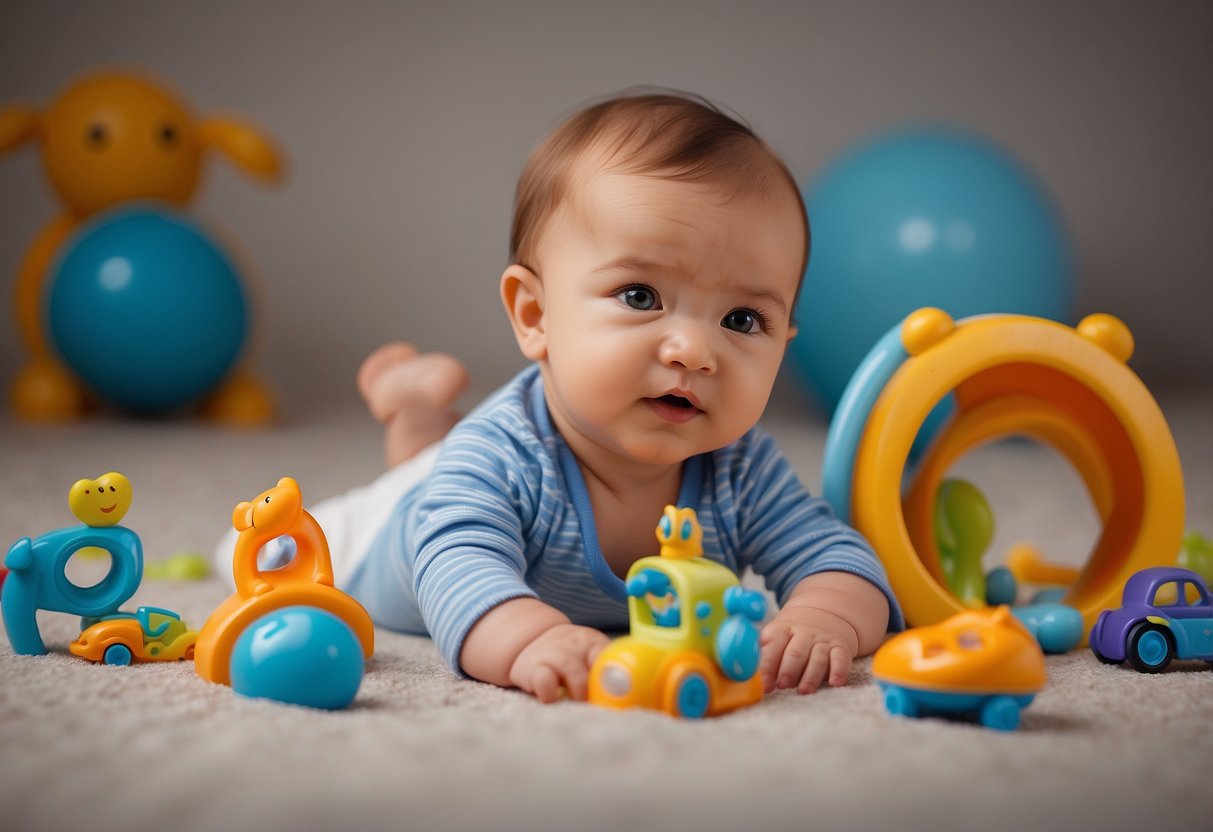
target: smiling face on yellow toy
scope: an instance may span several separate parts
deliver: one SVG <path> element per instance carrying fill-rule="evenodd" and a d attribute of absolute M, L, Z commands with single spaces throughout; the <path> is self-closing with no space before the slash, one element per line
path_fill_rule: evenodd
<path fill-rule="evenodd" d="M 249 126 L 227 119 L 200 119 L 168 88 L 133 75 L 111 72 L 88 75 L 66 89 L 41 113 L 23 105 L 0 108 L 0 153 L 35 137 L 40 142 L 44 169 L 58 194 L 74 215 L 82 217 L 128 199 L 156 199 L 184 205 L 192 196 L 197 186 L 204 151 L 215 146 L 242 168 L 262 178 L 275 179 L 281 169 L 280 155 L 270 140 Z"/>
<path fill-rule="evenodd" d="M 69 507 L 75 517 L 89 527 L 106 527 L 118 524 L 130 508 L 132 497 L 132 490 L 129 480 L 122 474 L 115 472 L 109 472 L 96 479 L 81 479 L 72 486 L 69 493 Z"/>

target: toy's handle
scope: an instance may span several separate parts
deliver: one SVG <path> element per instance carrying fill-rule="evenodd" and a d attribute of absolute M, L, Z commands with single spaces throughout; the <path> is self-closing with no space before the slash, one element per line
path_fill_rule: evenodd
<path fill-rule="evenodd" d="M 756 623 L 762 620 L 766 612 L 766 598 L 761 592 L 746 590 L 739 586 L 732 586 L 725 590 L 723 598 L 725 610 L 728 614 L 742 617 Z"/>
<path fill-rule="evenodd" d="M 760 636 L 755 624 L 764 618 L 766 610 L 766 598 L 761 592 L 746 590 L 739 586 L 732 586 L 724 591 L 723 604 L 729 617 L 719 628 L 715 641 L 716 660 L 723 673 L 735 682 L 749 680 L 757 670 L 760 658 Z"/>
<path fill-rule="evenodd" d="M 26 537 L 13 544 L 6 555 L 4 564 L 9 570 L 17 571 L 29 568 L 32 564 L 33 559 L 32 540 Z"/>
<path fill-rule="evenodd" d="M 723 673 L 734 681 L 744 681 L 750 679 L 758 669 L 760 657 L 760 641 L 759 632 L 753 623 L 741 616 L 732 616 L 719 627 L 715 641 L 716 660 Z"/>

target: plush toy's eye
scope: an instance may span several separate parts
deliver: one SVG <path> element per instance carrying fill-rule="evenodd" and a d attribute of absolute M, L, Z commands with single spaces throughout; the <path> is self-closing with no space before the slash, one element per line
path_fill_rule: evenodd
<path fill-rule="evenodd" d="M 672 532 L 671 523 L 668 516 L 663 516 L 659 525 L 662 536 L 668 538 Z"/>
<path fill-rule="evenodd" d="M 176 127 L 170 123 L 166 123 L 159 129 L 158 137 L 161 143 L 166 146 L 175 146 L 179 138 L 179 133 Z"/>
<path fill-rule="evenodd" d="M 265 503 L 268 504 L 271 502 L 271 497 L 267 496 L 264 500 Z"/>
<path fill-rule="evenodd" d="M 116 492 L 116 487 L 112 486 L 110 486 L 110 491 L 112 492 Z"/>
<path fill-rule="evenodd" d="M 681 530 L 681 536 L 683 540 L 689 540 L 692 533 L 692 526 L 689 520 L 685 520 L 682 525 Z"/>
<path fill-rule="evenodd" d="M 108 144 L 109 136 L 108 132 L 104 125 L 100 124 L 92 124 L 87 129 L 85 135 L 86 144 L 93 149 L 102 149 Z"/>

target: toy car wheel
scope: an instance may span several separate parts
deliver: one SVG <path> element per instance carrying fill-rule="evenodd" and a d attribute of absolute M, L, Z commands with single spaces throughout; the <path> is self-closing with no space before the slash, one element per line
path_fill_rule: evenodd
<path fill-rule="evenodd" d="M 1007 696 L 995 696 L 986 702 L 983 706 L 980 713 L 980 721 L 983 726 L 997 730 L 1010 731 L 1017 728 L 1020 718 L 1020 709 L 1015 700 Z"/>
<path fill-rule="evenodd" d="M 890 687 L 885 690 L 884 701 L 886 709 L 891 715 L 907 717 L 918 717 L 918 708 L 910 694 L 902 688 L 896 687 Z"/>
<path fill-rule="evenodd" d="M 103 662 L 107 665 L 114 665 L 123 666 L 131 664 L 133 657 L 131 650 L 125 645 L 121 644 L 114 644 L 105 649 L 103 656 Z"/>
<path fill-rule="evenodd" d="M 699 719 L 706 715 L 710 704 L 711 693 L 707 679 L 697 671 L 689 671 L 675 682 L 674 703 L 676 715 L 690 719 Z"/>
<path fill-rule="evenodd" d="M 1130 630 L 1126 652 L 1129 663 L 1139 672 L 1148 673 L 1158 673 L 1166 668 L 1174 656 L 1175 649 L 1172 636 L 1165 627 L 1149 622 L 1141 622 Z"/>

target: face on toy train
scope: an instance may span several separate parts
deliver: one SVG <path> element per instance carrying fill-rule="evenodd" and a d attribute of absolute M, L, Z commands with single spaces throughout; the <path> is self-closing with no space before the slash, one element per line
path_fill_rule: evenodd
<path fill-rule="evenodd" d="M 77 214 L 86 215 L 121 201 L 132 199 L 160 199 L 179 204 L 189 200 L 198 182 L 202 145 L 193 115 L 168 91 L 140 79 L 122 74 L 90 76 L 67 89 L 45 113 L 40 132 L 45 170 L 58 193 Z"/>
<path fill-rule="evenodd" d="M 109 472 L 96 479 L 81 479 L 72 486 L 69 493 L 69 507 L 75 517 L 89 527 L 104 527 L 116 525 L 124 516 L 131 505 L 132 491 L 129 480 L 122 474 L 115 472 Z"/>

